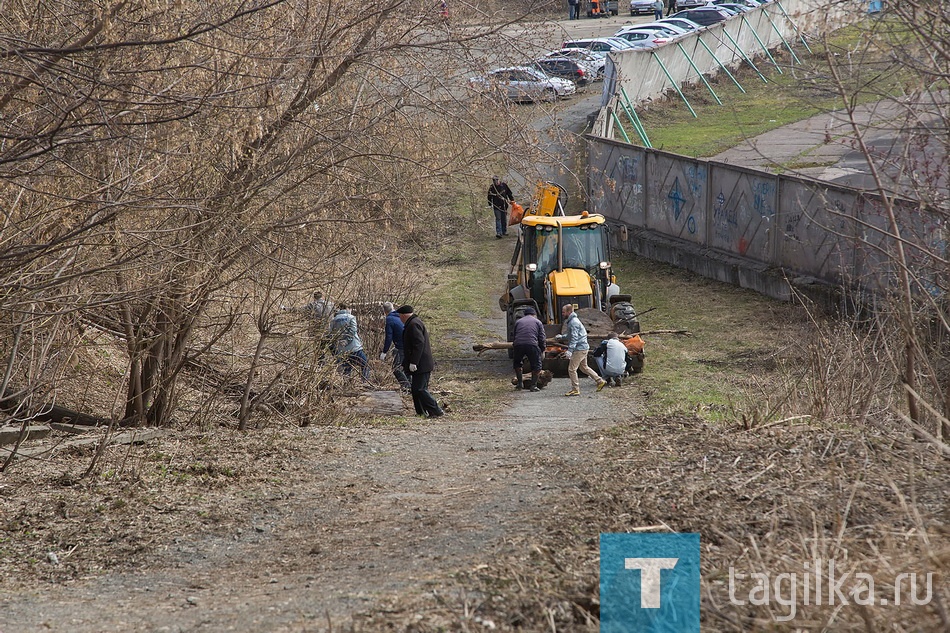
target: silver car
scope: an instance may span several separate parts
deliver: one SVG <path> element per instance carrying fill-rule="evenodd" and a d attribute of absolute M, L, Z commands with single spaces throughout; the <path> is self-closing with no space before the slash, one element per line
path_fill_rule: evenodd
<path fill-rule="evenodd" d="M 654 0 L 630 0 L 630 15 L 633 16 L 641 14 L 652 14 L 654 11 Z"/>
<path fill-rule="evenodd" d="M 576 86 L 573 81 L 549 76 L 537 68 L 525 67 L 511 67 L 492 70 L 484 75 L 474 77 L 469 80 L 470 85 L 478 91 L 515 102 L 534 101 L 551 101 L 574 94 L 576 90 Z"/>

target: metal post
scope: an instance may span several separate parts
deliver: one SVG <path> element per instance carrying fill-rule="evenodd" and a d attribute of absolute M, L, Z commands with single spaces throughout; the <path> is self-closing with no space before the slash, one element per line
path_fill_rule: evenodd
<path fill-rule="evenodd" d="M 689 55 L 680 43 L 677 42 L 677 46 L 684 55 L 693 69 L 707 88 L 719 105 L 722 105 L 722 102 L 717 95 L 703 74 L 695 64 Z"/>
<path fill-rule="evenodd" d="M 621 122 L 617 116 L 615 110 L 611 109 L 610 113 L 613 120 L 616 125 L 620 130 L 623 136 L 626 143 L 631 144 L 631 142 Z"/>
<path fill-rule="evenodd" d="M 788 21 L 795 29 L 799 37 L 809 54 L 813 54 L 813 53 L 800 29 L 798 28 L 797 24 L 793 21 L 784 8 L 780 1 L 775 3 L 779 8 L 784 16 Z"/>
<path fill-rule="evenodd" d="M 769 83 L 767 80 L 762 74 L 750 58 L 746 54 L 732 36 L 724 28 L 722 31 L 730 41 L 741 56 L 753 69 L 765 83 Z"/>
<path fill-rule="evenodd" d="M 649 51 L 652 57 L 659 65 L 681 98 L 687 106 L 694 118 L 698 118 L 698 116 L 693 109 L 683 93 L 682 92 L 677 82 L 673 78 L 662 62 L 658 57 L 654 51 Z"/>
<path fill-rule="evenodd" d="M 773 29 L 780 38 L 791 55 L 793 59 L 795 64 L 801 64 L 801 60 L 799 59 L 789 43 L 775 24 L 767 11 L 763 11 L 763 13 L 766 17 Z"/>
<path fill-rule="evenodd" d="M 744 94 L 747 92 L 744 89 L 732 74 L 726 65 L 721 62 L 700 36 L 697 40 L 705 49 L 721 68 L 734 83 L 739 90 Z"/>
<path fill-rule="evenodd" d="M 770 52 L 765 44 L 760 38 L 754 28 L 742 14 L 741 16 L 741 20 L 752 32 L 754 37 L 777 70 L 780 74 L 784 74 L 784 73 Z"/>
<path fill-rule="evenodd" d="M 629 99 L 624 88 L 621 87 L 621 93 L 623 100 L 620 104 L 631 121 L 641 138 L 644 144 L 648 149 L 653 147 L 646 133 L 646 130 L 638 116 L 632 103 Z"/>

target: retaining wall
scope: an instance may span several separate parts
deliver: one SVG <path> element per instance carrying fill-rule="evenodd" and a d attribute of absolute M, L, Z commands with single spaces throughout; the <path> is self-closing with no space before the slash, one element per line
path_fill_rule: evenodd
<path fill-rule="evenodd" d="M 842 287 L 863 289 L 874 295 L 897 287 L 896 246 L 886 206 L 878 196 L 862 191 L 811 180 L 692 158 L 597 137 L 587 136 L 590 211 L 605 215 L 611 223 L 613 247 L 679 266 L 718 280 L 755 290 L 780 299 L 791 298 L 790 282 L 806 289 L 832 290 Z M 939 217 L 921 210 L 915 202 L 896 200 L 894 208 L 912 275 L 919 280 L 917 290 L 934 295 L 939 294 L 942 271 L 932 268 L 947 255 L 943 224 Z"/>

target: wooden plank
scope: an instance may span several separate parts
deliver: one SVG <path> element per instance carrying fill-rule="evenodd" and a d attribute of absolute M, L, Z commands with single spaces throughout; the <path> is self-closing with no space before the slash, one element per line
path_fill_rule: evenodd
<path fill-rule="evenodd" d="M 361 415 L 382 416 L 397 416 L 404 415 L 406 408 L 399 392 L 395 391 L 374 391 L 363 394 L 356 399 L 353 408 L 353 412 Z"/>
<path fill-rule="evenodd" d="M 15 444 L 23 431 L 22 426 L 14 426 L 10 426 L 0 427 L 0 446 L 4 445 Z M 42 439 L 48 436 L 52 429 L 46 425 L 30 425 L 26 427 L 26 435 L 24 440 L 31 440 Z"/>
<path fill-rule="evenodd" d="M 16 453 L 15 458 L 22 458 L 37 457 L 51 453 L 64 448 L 79 446 L 90 446 L 99 444 L 103 438 L 101 434 L 96 436 L 60 442 L 56 444 L 31 447 L 21 447 Z M 165 435 L 170 432 L 163 429 L 137 429 L 118 433 L 108 438 L 107 445 L 124 444 L 140 444 Z M 0 447 L 0 458 L 5 459 L 13 450 L 9 448 Z"/>
<path fill-rule="evenodd" d="M 75 435 L 83 435 L 95 430 L 95 427 L 65 423 L 60 423 L 54 422 L 49 425 L 54 430 L 64 432 Z"/>

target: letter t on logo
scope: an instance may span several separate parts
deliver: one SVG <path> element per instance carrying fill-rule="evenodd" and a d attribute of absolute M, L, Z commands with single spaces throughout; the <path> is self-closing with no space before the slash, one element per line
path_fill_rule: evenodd
<path fill-rule="evenodd" d="M 679 558 L 624 558 L 625 569 L 640 569 L 640 608 L 658 609 L 661 607 L 661 570 L 675 568 Z"/>

